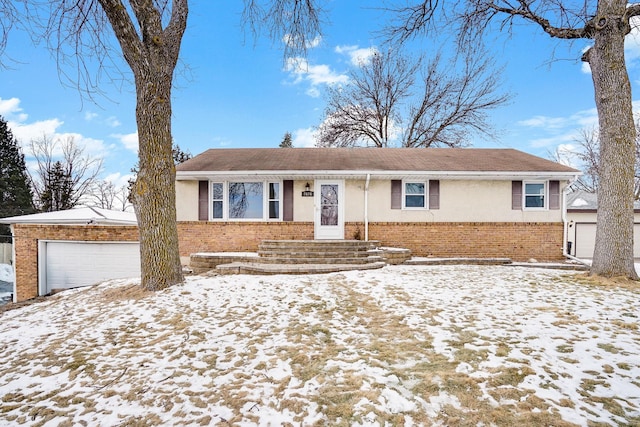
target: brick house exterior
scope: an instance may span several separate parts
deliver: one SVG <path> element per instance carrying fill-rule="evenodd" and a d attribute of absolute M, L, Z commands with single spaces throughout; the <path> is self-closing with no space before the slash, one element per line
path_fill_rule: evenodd
<path fill-rule="evenodd" d="M 502 257 L 520 261 L 536 258 L 541 261 L 563 259 L 567 226 L 564 207 L 565 190 L 580 171 L 515 150 L 443 149 L 278 149 L 209 150 L 177 167 L 176 200 L 180 255 L 186 265 L 191 253 L 255 251 L 262 240 L 354 239 L 379 241 L 382 246 L 408 248 L 415 256 L 448 257 Z M 4 219 L 5 223 L 13 224 L 16 282 L 15 301 L 36 297 L 41 291 L 38 266 L 40 242 L 138 242 L 136 221 L 122 217 L 122 213 L 106 213 L 95 210 L 87 216 L 72 217 L 81 210 Z"/>
<path fill-rule="evenodd" d="M 177 167 L 176 197 L 181 257 L 195 252 L 254 251 L 262 239 L 363 239 L 380 241 L 381 245 L 408 248 L 416 256 L 451 257 L 506 257 L 521 261 L 533 258 L 541 260 L 559 260 L 563 258 L 564 236 L 563 203 L 565 190 L 580 171 L 512 149 L 366 149 L 279 148 L 275 149 L 214 149 L 206 151 Z M 324 218 L 323 190 L 336 190 L 336 203 L 326 208 L 335 215 Z M 334 228 L 324 233 L 322 223 L 339 217 Z"/>

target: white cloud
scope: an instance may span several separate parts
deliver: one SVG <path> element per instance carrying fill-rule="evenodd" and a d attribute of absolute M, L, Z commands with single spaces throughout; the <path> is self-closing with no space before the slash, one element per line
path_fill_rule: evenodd
<path fill-rule="evenodd" d="M 24 110 L 19 106 L 20 102 L 20 98 L 15 98 L 5 99 L 0 98 L 0 115 L 4 117 L 6 121 L 12 120 L 20 122 L 28 120 L 28 115 L 22 112 Z"/>
<path fill-rule="evenodd" d="M 581 162 L 575 153 L 579 151 L 579 147 L 574 143 L 563 144 L 558 145 L 556 149 L 557 160 L 562 164 L 573 168 L 580 169 L 581 167 Z"/>
<path fill-rule="evenodd" d="M 294 78 L 294 85 L 307 80 L 312 86 L 323 84 L 334 85 L 334 84 L 345 83 L 348 81 L 348 76 L 344 74 L 339 74 L 332 71 L 328 65 L 310 65 L 306 59 L 297 57 L 299 58 L 288 58 L 285 65 L 285 70 L 289 72 Z"/>
<path fill-rule="evenodd" d="M 4 116 L 21 112 L 22 110 L 19 105 L 20 103 L 20 99 L 13 97 L 15 98 L 5 99 L 0 98 L 0 115 Z"/>
<path fill-rule="evenodd" d="M 16 138 L 24 147 L 30 143 L 33 139 L 41 139 L 44 135 L 55 140 L 60 136 L 57 132 L 59 127 L 63 125 L 63 122 L 56 118 L 52 119 L 44 120 L 28 123 L 16 121 L 8 121 L 9 127 Z"/>
<path fill-rule="evenodd" d="M 117 127 L 121 126 L 122 123 L 114 116 L 107 118 L 106 121 L 105 121 L 108 126 L 113 127 Z"/>
<path fill-rule="evenodd" d="M 97 113 L 87 111 L 84 115 L 84 119 L 87 121 L 91 121 L 99 116 L 98 115 Z"/>
<path fill-rule="evenodd" d="M 539 115 L 528 119 L 517 122 L 518 125 L 531 128 L 538 128 L 548 130 L 561 130 L 569 128 L 573 129 L 577 127 L 583 128 L 588 127 L 592 127 L 598 124 L 598 117 L 596 108 L 579 111 L 567 117 L 552 117 Z"/>
<path fill-rule="evenodd" d="M 310 40 L 306 40 L 305 43 L 305 48 L 308 49 L 318 47 L 322 40 L 322 38 L 319 34 L 316 37 Z M 286 34 L 283 38 L 283 42 L 290 47 L 297 47 L 296 39 L 290 34 Z"/>
<path fill-rule="evenodd" d="M 292 143 L 294 147 L 300 148 L 307 147 L 314 147 L 316 143 L 315 132 L 314 128 L 303 128 L 297 130 L 293 132 L 293 139 Z"/>
<path fill-rule="evenodd" d="M 535 148 L 548 147 L 558 146 L 563 145 L 568 145 L 576 142 L 580 137 L 580 129 L 575 129 L 559 134 L 544 138 L 538 138 L 529 140 L 531 147 Z"/>
<path fill-rule="evenodd" d="M 567 120 L 564 118 L 555 118 L 544 116 L 539 115 L 526 120 L 520 121 L 516 124 L 527 127 L 540 128 L 553 128 L 557 129 L 565 126 Z"/>
<path fill-rule="evenodd" d="M 110 182 L 117 188 L 124 187 L 128 186 L 128 181 L 134 177 L 134 174 L 122 174 L 117 172 L 106 175 L 103 180 Z"/>
<path fill-rule="evenodd" d="M 340 54 L 347 55 L 351 64 L 355 66 L 359 66 L 364 65 L 369 63 L 373 55 L 378 52 L 376 47 L 361 48 L 356 45 L 352 45 L 348 46 L 337 46 L 334 51 Z"/>
<path fill-rule="evenodd" d="M 128 134 L 112 134 L 111 136 L 117 139 L 129 150 L 137 154 L 138 150 L 138 131 Z"/>

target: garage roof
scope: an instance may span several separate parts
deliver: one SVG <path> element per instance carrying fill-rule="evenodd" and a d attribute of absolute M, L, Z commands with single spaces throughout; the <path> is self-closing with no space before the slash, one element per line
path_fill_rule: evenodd
<path fill-rule="evenodd" d="M 125 225 L 137 225 L 137 221 L 135 213 L 110 210 L 94 207 L 81 207 L 68 210 L 19 216 L 0 218 L 0 223 L 7 224 L 50 224 L 54 225 L 69 224 Z"/>
<path fill-rule="evenodd" d="M 567 195 L 567 210 L 570 212 L 587 212 L 592 213 L 597 211 L 598 203 L 596 193 L 589 192 L 582 190 L 578 190 Z M 640 201 L 634 201 L 634 209 L 636 212 L 640 211 Z"/>

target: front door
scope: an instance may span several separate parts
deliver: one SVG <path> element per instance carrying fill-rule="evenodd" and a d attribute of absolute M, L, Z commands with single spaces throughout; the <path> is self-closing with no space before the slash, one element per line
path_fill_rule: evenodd
<path fill-rule="evenodd" d="M 344 239 L 344 181 L 338 180 L 317 180 L 315 184 L 315 239 Z"/>

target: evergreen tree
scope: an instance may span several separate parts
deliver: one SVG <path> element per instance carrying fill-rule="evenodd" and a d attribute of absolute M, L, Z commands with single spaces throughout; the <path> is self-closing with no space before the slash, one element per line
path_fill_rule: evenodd
<path fill-rule="evenodd" d="M 182 150 L 179 145 L 178 145 L 174 143 L 172 147 L 172 155 L 174 162 L 175 166 L 176 165 L 180 164 L 192 158 L 192 154 L 189 150 L 185 151 Z"/>
<path fill-rule="evenodd" d="M 23 153 L 21 149 L 3 117 L 0 115 L 0 217 L 7 217 L 34 213 L 33 198 L 29 176 L 27 172 Z M 9 226 L 5 225 L 0 225 L 0 242 L 9 241 L 10 231 Z"/>
<path fill-rule="evenodd" d="M 51 212 L 72 209 L 75 205 L 73 198 L 74 190 L 72 182 L 72 178 L 69 172 L 67 172 L 60 161 L 56 161 L 50 169 L 46 171 L 46 176 L 44 184 L 44 190 L 41 195 L 41 210 L 45 212 Z"/>
<path fill-rule="evenodd" d="M 283 139 L 279 146 L 281 148 L 293 148 L 292 140 L 292 136 L 290 132 L 286 132 L 284 135 Z"/>

